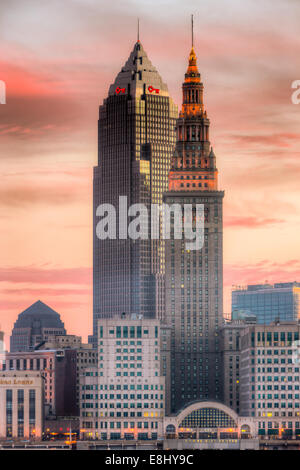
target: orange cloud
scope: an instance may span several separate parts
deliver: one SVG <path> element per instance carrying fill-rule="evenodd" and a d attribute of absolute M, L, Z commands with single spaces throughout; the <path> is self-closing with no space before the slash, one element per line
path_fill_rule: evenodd
<path fill-rule="evenodd" d="M 263 227 L 268 225 L 272 225 L 285 222 L 281 219 L 271 218 L 262 218 L 250 217 L 228 216 L 230 217 L 225 217 L 224 226 L 231 227 L 255 228 Z"/>

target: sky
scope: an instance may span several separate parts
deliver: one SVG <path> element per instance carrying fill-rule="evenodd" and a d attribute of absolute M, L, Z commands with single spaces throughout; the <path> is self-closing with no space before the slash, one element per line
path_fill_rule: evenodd
<path fill-rule="evenodd" d="M 292 82 L 300 78 L 300 2 L 296 0 L 213 0 L 207 2 L 188 0 L 116 0 L 109 2 L 101 0 L 0 0 L 0 79 L 6 83 L 6 105 L 0 105 L 0 328 L 5 331 L 7 340 L 18 314 L 39 299 L 60 313 L 68 333 L 82 335 L 85 341 L 92 328 L 92 169 L 97 161 L 97 130 L 98 108 L 107 94 L 109 86 L 126 61 L 136 41 L 137 17 L 140 17 L 140 39 L 150 59 L 168 85 L 169 91 L 177 105 L 181 106 L 181 89 L 190 49 L 190 15 L 194 14 L 195 48 L 204 88 L 205 105 L 211 122 L 210 139 L 215 151 L 219 173 L 219 189 L 225 190 L 224 207 L 224 313 L 230 312 L 231 287 L 252 283 L 300 281 L 300 217 L 298 205 L 300 193 L 300 105 L 291 104 Z"/>

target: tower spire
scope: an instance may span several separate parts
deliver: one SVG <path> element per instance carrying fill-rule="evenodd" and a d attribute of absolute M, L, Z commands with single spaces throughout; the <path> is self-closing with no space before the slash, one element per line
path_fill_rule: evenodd
<path fill-rule="evenodd" d="M 176 191 L 182 188 L 186 191 L 196 191 L 217 190 L 217 178 L 218 172 L 216 166 L 216 159 L 210 144 L 209 135 L 209 129 L 210 123 L 204 106 L 203 93 L 203 85 L 197 65 L 197 58 L 193 45 L 189 55 L 188 66 L 182 87 L 183 95 L 182 107 L 177 124 L 177 140 L 176 147 L 171 164 L 171 169 L 169 175 L 169 190 Z M 191 21 L 192 45 L 193 43 L 193 15 L 191 15 Z M 193 180 L 204 180 L 206 181 L 195 181 Z"/>
<path fill-rule="evenodd" d="M 191 35 L 192 45 L 192 49 L 194 46 L 194 26 L 193 17 L 193 13 L 191 16 Z"/>
<path fill-rule="evenodd" d="M 137 18 L 137 42 L 140 42 L 140 20 L 141 19 Z"/>

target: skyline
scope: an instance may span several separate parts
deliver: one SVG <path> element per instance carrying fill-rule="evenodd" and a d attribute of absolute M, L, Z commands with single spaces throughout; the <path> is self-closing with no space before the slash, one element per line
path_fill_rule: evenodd
<path fill-rule="evenodd" d="M 220 189 L 225 190 L 224 213 L 224 312 L 229 312 L 229 295 L 232 284 L 299 280 L 300 267 L 297 231 L 300 222 L 296 205 L 299 168 L 299 106 L 291 104 L 291 83 L 298 78 L 300 41 L 296 33 L 300 7 L 294 2 L 249 1 L 242 7 L 231 0 L 232 14 L 225 9 L 213 14 L 214 8 L 188 1 L 184 7 L 177 2 L 165 2 L 159 19 L 145 7 L 148 3 L 127 2 L 128 12 L 121 11 L 124 5 L 117 1 L 117 14 L 102 1 L 96 9 L 95 2 L 66 2 L 61 6 L 56 1 L 49 5 L 32 2 L 3 2 L 0 7 L 3 25 L 0 35 L 0 79 L 7 83 L 7 105 L 0 105 L 1 201 L 1 244 L 3 248 L 0 278 L 1 326 L 8 335 L 18 314 L 39 299 L 59 312 L 69 334 L 81 334 L 85 339 L 92 329 L 92 170 L 97 158 L 97 122 L 98 108 L 133 46 L 136 38 L 136 17 L 140 16 L 140 38 L 148 56 L 167 84 L 172 97 L 180 107 L 182 75 L 185 71 L 190 44 L 190 12 L 194 13 L 194 40 L 200 72 L 204 83 L 207 109 L 212 122 L 211 141 L 218 158 Z M 73 12 L 68 21 L 60 19 L 61 9 L 68 13 Z M 112 15 L 118 26 L 119 38 L 111 28 Z M 256 24 L 263 10 L 266 16 L 263 23 Z M 40 19 L 42 28 L 33 21 L 34 15 Z M 74 28 L 77 44 L 69 32 Z M 177 6 L 170 12 L 167 6 L 171 3 Z M 225 2 L 212 2 L 224 6 Z"/>

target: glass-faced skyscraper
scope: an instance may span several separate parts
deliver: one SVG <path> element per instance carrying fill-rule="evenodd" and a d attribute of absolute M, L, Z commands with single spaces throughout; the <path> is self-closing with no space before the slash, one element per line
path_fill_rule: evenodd
<path fill-rule="evenodd" d="M 192 204 L 194 208 L 198 204 L 203 204 L 204 228 L 204 245 L 202 249 L 187 250 L 184 239 L 174 239 L 166 240 L 165 248 L 166 262 L 166 312 L 165 323 L 171 327 L 170 361 L 170 371 L 167 375 L 166 404 L 166 413 L 174 413 L 191 401 L 205 399 L 221 400 L 222 379 L 219 330 L 222 325 L 222 273 L 223 269 L 222 264 L 222 203 L 224 192 L 218 190 L 216 159 L 209 140 L 209 129 L 210 123 L 203 102 L 203 86 L 197 66 L 197 60 L 193 47 L 189 57 L 189 63 L 183 86 L 183 102 L 177 125 L 177 141 L 169 176 L 169 190 L 164 197 L 164 201 L 170 206 L 174 204 Z"/>
<path fill-rule="evenodd" d="M 130 240 L 124 231 L 119 231 L 118 209 L 120 196 L 127 196 L 127 207 L 137 203 L 143 203 L 148 209 L 150 223 L 151 213 L 151 203 L 161 203 L 163 194 L 167 189 L 170 164 L 175 145 L 175 129 L 177 114 L 177 109 L 169 95 L 167 86 L 162 80 L 159 74 L 148 58 L 141 44 L 138 40 L 127 61 L 110 87 L 108 96 L 100 107 L 99 119 L 98 165 L 94 169 L 94 193 L 93 290 L 93 313 L 94 317 L 93 336 L 97 334 L 97 318 L 110 318 L 123 312 L 133 314 L 141 314 L 146 318 L 161 317 L 163 309 L 164 244 L 159 240 L 145 239 Z M 96 228 L 99 218 L 96 214 L 97 207 L 102 204 L 112 204 L 117 210 L 117 238 L 101 240 L 96 236 Z"/>

